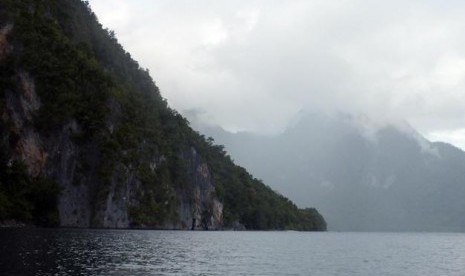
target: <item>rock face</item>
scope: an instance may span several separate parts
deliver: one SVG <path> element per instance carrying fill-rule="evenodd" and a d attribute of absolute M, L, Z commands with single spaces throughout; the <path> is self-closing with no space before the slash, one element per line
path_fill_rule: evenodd
<path fill-rule="evenodd" d="M 40 138 L 33 128 L 33 115 L 40 107 L 40 101 L 36 93 L 33 79 L 26 72 L 20 72 L 15 76 L 17 85 L 16 93 L 13 91 L 6 91 L 6 107 L 3 119 L 12 125 L 12 131 L 18 138 L 12 160 L 19 160 L 23 162 L 27 165 L 28 171 L 32 176 L 38 176 L 44 170 L 47 158 L 47 154 L 44 150 Z"/>
<path fill-rule="evenodd" d="M 215 195 L 215 187 L 213 186 L 212 179 L 208 166 L 194 148 L 193 148 L 185 154 L 184 158 L 189 161 L 189 174 L 193 176 L 193 181 L 191 189 L 192 196 L 189 201 L 189 195 L 184 195 L 183 203 L 180 209 L 181 227 L 184 229 L 188 228 L 193 229 L 221 229 L 223 222 L 222 218 L 223 208 L 222 204 Z"/>

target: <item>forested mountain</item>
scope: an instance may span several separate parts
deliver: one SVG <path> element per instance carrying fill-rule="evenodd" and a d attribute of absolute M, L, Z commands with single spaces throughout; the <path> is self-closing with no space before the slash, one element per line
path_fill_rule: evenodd
<path fill-rule="evenodd" d="M 247 133 L 232 134 L 218 128 L 204 129 L 203 132 L 214 137 L 219 142 L 224 144 L 236 162 L 250 169 L 253 174 L 262 179 L 272 187 L 302 206 L 312 205 L 319 209 L 326 219 L 331 230 L 370 231 L 465 231 L 465 152 L 449 144 L 429 142 L 406 123 L 386 124 L 380 125 L 364 117 L 347 115 L 329 116 L 307 114 L 297 123 L 279 135 L 271 136 L 263 136 Z"/>
<path fill-rule="evenodd" d="M 87 227 L 144 227 L 186 229 L 221 229 L 226 228 L 324 230 L 327 224 L 315 209 L 299 209 L 290 201 L 251 176 L 244 168 L 235 165 L 222 147 L 191 129 L 187 120 L 168 106 L 146 70 L 142 69 L 118 43 L 113 32 L 102 28 L 87 3 L 76 0 L 1 0 L 0 8 L 0 221 L 18 221 L 50 226 Z"/>

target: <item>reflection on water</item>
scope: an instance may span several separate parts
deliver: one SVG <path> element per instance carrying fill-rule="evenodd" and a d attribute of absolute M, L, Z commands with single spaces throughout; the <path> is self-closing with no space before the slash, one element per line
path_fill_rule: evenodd
<path fill-rule="evenodd" d="M 397 275 L 465 275 L 465 234 L 366 233 L 311 233 L 289 232 L 200 232 L 178 231 L 41 229 L 0 229 L 0 275 Z"/>

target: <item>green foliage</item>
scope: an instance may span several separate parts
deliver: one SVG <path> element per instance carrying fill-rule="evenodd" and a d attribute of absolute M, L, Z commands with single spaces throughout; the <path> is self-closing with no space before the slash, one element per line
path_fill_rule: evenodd
<path fill-rule="evenodd" d="M 0 167 L 0 220 L 14 219 L 31 223 L 43 226 L 57 226 L 59 221 L 57 209 L 57 202 L 60 190 L 57 184 L 53 181 L 41 178 L 33 179 L 28 175 L 24 164 L 19 162 L 14 162 L 11 164 L 2 164 Z"/>
<path fill-rule="evenodd" d="M 49 130 L 61 125 L 66 119 L 75 118 L 91 133 L 102 127 L 107 110 L 105 104 L 111 80 L 104 72 L 96 60 L 88 55 L 85 51 L 75 47 L 63 33 L 59 24 L 52 17 L 47 16 L 50 12 L 50 8 L 54 6 L 55 1 L 8 1 L 10 8 L 10 16 L 15 25 L 9 37 L 12 43 L 18 49 L 13 56 L 14 60 L 10 61 L 8 65 L 9 71 L 16 68 L 29 73 L 34 77 L 38 94 L 43 104 L 37 119 L 37 125 L 44 130 Z M 0 81 L 4 82 L 11 81 L 8 77 L 0 77 Z M 13 75 L 10 71 L 9 76 Z"/>
<path fill-rule="evenodd" d="M 159 168 L 156 172 L 146 165 L 142 165 L 138 169 L 137 175 L 141 182 L 142 182 L 143 188 L 139 190 L 139 200 L 138 205 L 130 206 L 129 210 L 129 214 L 132 219 L 132 222 L 134 226 L 144 225 L 151 226 L 163 225 L 164 222 L 169 221 L 173 221 L 177 216 L 176 211 L 177 203 L 175 192 L 169 181 L 166 168 Z"/>
<path fill-rule="evenodd" d="M 317 210 L 313 208 L 307 208 L 305 209 L 299 210 L 300 216 L 300 217 L 303 221 L 303 222 L 298 229 L 299 230 L 307 231 L 317 229 L 322 230 L 326 230 L 326 223 L 323 217 L 319 214 Z"/>

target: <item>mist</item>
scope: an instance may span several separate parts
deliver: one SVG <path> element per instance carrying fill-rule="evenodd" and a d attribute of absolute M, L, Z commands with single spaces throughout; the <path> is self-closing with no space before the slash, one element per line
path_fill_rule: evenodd
<path fill-rule="evenodd" d="M 261 179 L 274 189 L 295 202 L 301 207 L 316 207 L 324 216 L 328 223 L 329 230 L 336 231 L 465 231 L 465 221 L 463 217 L 465 189 L 463 182 L 465 171 L 465 152 L 451 145 L 443 143 L 431 143 L 405 122 L 394 124 L 378 124 L 365 117 L 359 117 L 343 114 L 332 116 L 313 114 L 303 114 L 297 122 L 279 135 L 259 135 L 247 132 L 231 133 L 218 128 L 203 128 L 201 131 L 215 138 L 217 143 L 223 144 L 236 162 L 245 167 L 256 177 Z"/>
<path fill-rule="evenodd" d="M 103 24 L 116 32 L 118 39 L 141 64 L 148 69 L 172 107 L 189 117 L 190 110 L 202 110 L 199 120 L 208 125 L 217 125 L 229 131 L 247 131 L 257 133 L 278 133 L 284 131 L 302 111 L 325 114 L 361 114 L 379 122 L 406 120 L 426 138 L 450 142 L 465 149 L 463 121 L 465 100 L 463 92 L 465 87 L 464 20 L 465 4 L 460 1 L 400 1 L 376 2 L 364 0 L 354 1 L 197 1 L 158 1 L 90 0 L 92 7 Z"/>

